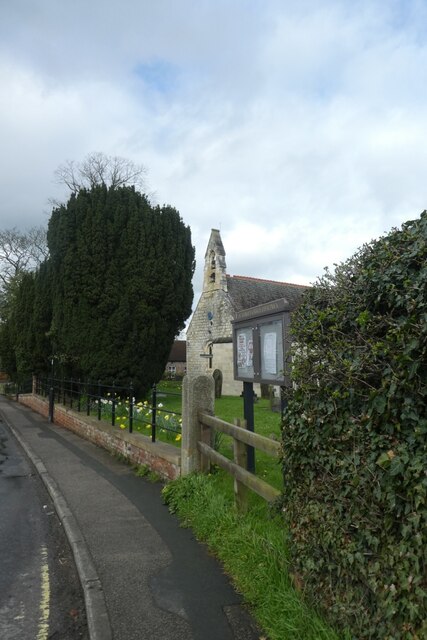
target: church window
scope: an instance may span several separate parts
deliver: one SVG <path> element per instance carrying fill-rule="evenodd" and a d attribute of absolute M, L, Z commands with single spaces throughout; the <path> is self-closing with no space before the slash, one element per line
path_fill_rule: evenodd
<path fill-rule="evenodd" d="M 210 280 L 213 284 L 214 283 L 216 278 L 215 276 L 216 264 L 215 256 L 214 252 L 211 252 L 210 259 L 210 270 L 211 268 Z"/>

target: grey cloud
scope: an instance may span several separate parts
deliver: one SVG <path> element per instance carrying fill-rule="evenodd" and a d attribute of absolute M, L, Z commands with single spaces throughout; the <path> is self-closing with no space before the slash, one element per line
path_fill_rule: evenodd
<path fill-rule="evenodd" d="M 425 209 L 425 137 L 427 126 L 425 106 L 427 48 L 421 27 L 426 11 L 422 3 L 343 2 L 255 2 L 221 0 L 201 3 L 183 1 L 100 3 L 23 0 L 4 4 L 0 10 L 0 79 L 5 97 L 0 106 L 0 135 L 2 140 L 0 213 L 3 226 L 44 221 L 48 197 L 58 195 L 52 181 L 54 169 L 67 159 L 80 159 L 91 150 L 126 156 L 149 167 L 149 185 L 159 201 L 174 204 L 191 227 L 199 254 L 196 282 L 200 282 L 204 250 L 211 227 L 221 227 L 224 238 L 240 233 L 242 244 L 252 245 L 251 229 L 266 229 L 281 242 L 247 253 L 225 246 L 232 272 L 280 280 L 297 279 L 308 282 L 320 274 L 324 266 L 348 257 L 360 244 Z M 148 72 L 169 73 L 156 80 Z"/>

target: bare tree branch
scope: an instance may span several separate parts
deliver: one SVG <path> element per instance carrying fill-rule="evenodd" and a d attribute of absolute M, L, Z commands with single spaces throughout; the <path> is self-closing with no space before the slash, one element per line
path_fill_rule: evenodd
<path fill-rule="evenodd" d="M 78 180 L 78 176 L 74 161 L 67 160 L 64 164 L 59 166 L 54 173 L 55 174 L 57 183 L 64 184 L 69 188 L 72 193 L 76 193 L 81 187 Z"/>
<path fill-rule="evenodd" d="M 15 228 L 3 230 L 0 230 L 0 284 L 2 288 L 7 287 L 11 280 L 24 271 L 30 271 L 38 267 L 43 260 L 48 256 L 48 252 L 46 230 L 42 227 L 34 227 L 26 232 L 21 232 Z"/>
<path fill-rule="evenodd" d="M 136 164 L 132 161 L 118 156 L 108 156 L 101 152 L 92 152 L 87 155 L 82 162 L 78 163 L 68 160 L 55 171 L 56 181 L 60 184 L 65 184 L 73 194 L 84 188 L 90 189 L 97 185 L 103 184 L 115 188 L 134 185 L 142 190 L 145 188 L 145 180 L 146 170 L 144 166 Z"/>

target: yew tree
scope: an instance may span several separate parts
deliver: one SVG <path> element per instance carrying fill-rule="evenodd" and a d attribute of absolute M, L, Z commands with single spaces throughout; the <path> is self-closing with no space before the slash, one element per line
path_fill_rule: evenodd
<path fill-rule="evenodd" d="M 190 314 L 193 296 L 192 279 L 195 263 L 190 229 L 183 222 L 177 210 L 170 206 L 152 206 L 146 196 L 127 186 L 117 188 L 98 185 L 90 189 L 82 189 L 76 194 L 72 194 L 67 204 L 54 209 L 48 228 L 49 257 L 52 299 L 51 338 L 57 355 L 69 375 L 119 382 L 132 380 L 139 392 L 143 392 L 162 375 L 174 337 Z"/>
<path fill-rule="evenodd" d="M 195 263 L 190 228 L 184 224 L 177 210 L 170 206 L 153 206 L 146 196 L 131 187 L 100 184 L 72 194 L 67 203 L 53 209 L 47 233 L 49 256 L 39 266 L 35 273 L 24 273 L 15 283 L 15 290 L 0 328 L 0 355 L 4 367 L 17 380 L 34 373 L 49 373 L 52 355 L 56 363 L 56 373 L 81 379 L 128 385 L 131 380 L 137 393 L 142 395 L 161 377 L 175 336 L 182 328 L 191 311 L 193 297 L 192 280 Z"/>

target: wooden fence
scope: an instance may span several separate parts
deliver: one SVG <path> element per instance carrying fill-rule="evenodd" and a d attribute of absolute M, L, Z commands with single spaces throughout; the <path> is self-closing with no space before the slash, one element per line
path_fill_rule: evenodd
<path fill-rule="evenodd" d="M 233 425 L 205 412 L 201 411 L 197 415 L 201 426 L 201 439 L 196 443 L 201 456 L 201 471 L 207 471 L 211 462 L 219 466 L 234 477 L 234 488 L 236 503 L 239 510 L 245 511 L 247 502 L 247 488 L 255 492 L 267 501 L 273 501 L 280 495 L 280 491 L 270 485 L 260 478 L 246 470 L 247 452 L 247 446 L 251 446 L 271 456 L 278 458 L 280 450 L 280 443 L 250 431 L 246 430 L 244 421 Z M 221 454 L 212 447 L 212 430 L 227 434 L 233 438 L 234 461 L 230 460 Z"/>

